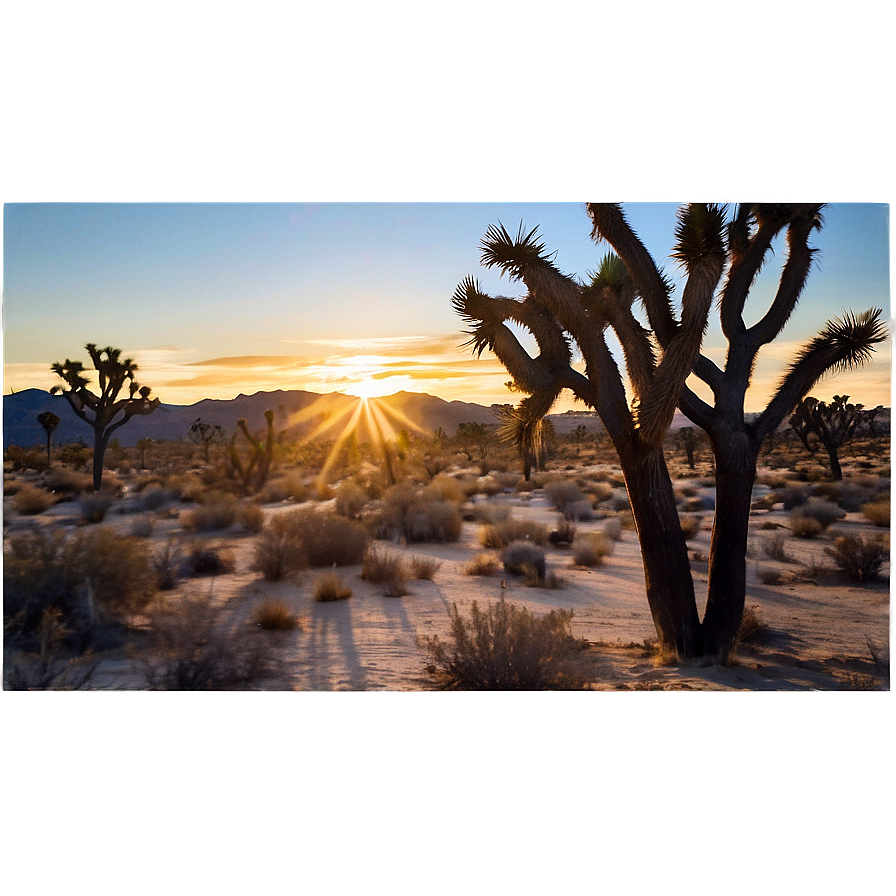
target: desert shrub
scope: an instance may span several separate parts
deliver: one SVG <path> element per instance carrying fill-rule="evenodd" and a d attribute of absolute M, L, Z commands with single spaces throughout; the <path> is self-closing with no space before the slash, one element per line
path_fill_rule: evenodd
<path fill-rule="evenodd" d="M 780 584 L 783 578 L 782 572 L 775 568 L 763 565 L 757 566 L 757 576 L 760 582 L 765 585 L 776 585 Z"/>
<path fill-rule="evenodd" d="M 14 496 L 12 502 L 15 512 L 22 515 L 36 515 L 42 513 L 54 505 L 56 500 L 54 496 L 45 490 L 25 482 Z"/>
<path fill-rule="evenodd" d="M 133 522 L 131 528 L 131 535 L 140 538 L 148 538 L 152 536 L 154 529 L 154 523 L 151 517 L 139 516 Z"/>
<path fill-rule="evenodd" d="M 264 512 L 258 504 L 250 502 L 241 502 L 237 508 L 236 517 L 240 525 L 250 532 L 254 533 L 258 533 L 263 529 L 265 522 L 265 517 Z"/>
<path fill-rule="evenodd" d="M 449 501 L 457 505 L 463 504 L 466 498 L 464 490 L 460 483 L 455 478 L 445 475 L 437 475 L 432 481 L 424 490 L 424 497 L 428 499 L 436 499 L 445 501 Z"/>
<path fill-rule="evenodd" d="M 292 501 L 296 503 L 302 503 L 310 499 L 311 491 L 297 474 L 287 474 L 287 475 L 271 479 L 265 485 L 261 491 L 254 496 L 253 500 L 260 504 L 279 503 L 285 501 Z"/>
<path fill-rule="evenodd" d="M 606 520 L 603 526 L 603 534 L 615 542 L 620 540 L 622 536 L 622 522 L 617 518 L 611 518 Z"/>
<path fill-rule="evenodd" d="M 794 535 L 801 538 L 810 539 L 815 538 L 820 535 L 824 528 L 820 521 L 812 517 L 799 514 L 797 510 L 790 520 L 791 529 Z"/>
<path fill-rule="evenodd" d="M 67 643 L 72 633 L 59 609 L 47 606 L 43 611 L 36 632 L 36 652 L 20 651 L 16 643 L 22 640 L 9 633 L 4 643 L 3 686 L 5 690 L 78 690 L 88 685 L 99 663 L 89 650 L 82 656 L 72 657 L 67 649 Z"/>
<path fill-rule="evenodd" d="M 544 488 L 545 496 L 550 504 L 560 512 L 564 514 L 569 506 L 585 501 L 584 495 L 578 485 L 574 482 L 563 480 L 556 480 L 547 483 Z"/>
<path fill-rule="evenodd" d="M 61 533 L 29 533 L 10 537 L 5 545 L 3 574 L 4 588 L 4 616 L 18 618 L 16 629 L 34 631 L 45 609 L 58 608 L 67 623 L 82 628 L 100 620 L 120 621 L 144 608 L 156 592 L 148 545 L 143 540 L 119 535 L 107 526 L 66 536 Z"/>
<path fill-rule="evenodd" d="M 618 512 L 621 511 L 630 511 L 630 502 L 627 493 L 623 491 L 614 491 L 613 495 L 609 500 L 609 505 L 611 509 Z"/>
<path fill-rule="evenodd" d="M 265 630 L 276 631 L 291 631 L 299 628 L 299 619 L 282 598 L 270 598 L 262 601 L 256 606 L 251 618 L 253 624 Z"/>
<path fill-rule="evenodd" d="M 811 498 L 806 503 L 795 508 L 790 515 L 790 522 L 792 530 L 800 537 L 809 538 L 815 537 L 830 526 L 834 522 L 844 516 L 845 512 L 835 503 L 821 499 Z"/>
<path fill-rule="evenodd" d="M 202 504 L 182 516 L 182 525 L 184 529 L 199 532 L 222 531 L 229 528 L 237 521 L 238 507 L 237 499 L 232 495 L 219 492 L 210 492 L 202 497 Z"/>
<path fill-rule="evenodd" d="M 317 579 L 314 589 L 314 600 L 320 602 L 328 602 L 347 599 L 352 596 L 352 589 L 342 579 L 336 572 L 330 572 L 324 574 Z"/>
<path fill-rule="evenodd" d="M 773 492 L 775 503 L 782 502 L 784 511 L 790 511 L 797 507 L 805 504 L 809 498 L 809 489 L 805 486 L 799 486 L 793 485 Z"/>
<path fill-rule="evenodd" d="M 369 536 L 363 525 L 330 512 L 322 512 L 309 507 L 292 510 L 278 515 L 268 522 L 267 529 L 280 533 L 301 545 L 308 567 L 320 567 L 352 565 L 360 562 L 369 544 Z"/>
<path fill-rule="evenodd" d="M 786 547 L 786 539 L 782 534 L 778 533 L 762 540 L 762 552 L 770 559 L 782 562 L 792 562 L 793 558 L 788 553 Z"/>
<path fill-rule="evenodd" d="M 443 643 L 438 637 L 426 638 L 422 643 L 429 656 L 428 670 L 444 688 L 464 690 L 520 690 L 575 689 L 584 687 L 585 679 L 577 669 L 575 661 L 583 645 L 571 632 L 572 610 L 555 610 L 540 618 L 525 609 L 502 600 L 482 611 L 474 600 L 468 617 L 461 616 L 455 603 L 449 613 L 451 632 L 449 640 Z"/>
<path fill-rule="evenodd" d="M 280 668 L 279 657 L 270 647 L 270 641 L 259 636 L 251 630 L 241 632 L 228 629 L 225 618 L 225 608 L 217 606 L 208 597 L 183 599 L 162 609 L 153 616 L 151 633 L 152 649 L 143 660 L 143 674 L 147 687 L 152 690 L 220 690 L 245 689 L 260 680 L 277 673 Z"/>
<path fill-rule="evenodd" d="M 335 512 L 341 516 L 351 519 L 358 519 L 369 500 L 367 494 L 356 482 L 349 480 L 342 483 L 336 491 L 335 504 Z"/>
<path fill-rule="evenodd" d="M 745 605 L 742 618 L 738 634 L 738 643 L 755 643 L 764 640 L 768 632 L 768 627 L 762 619 L 759 606 L 757 605 Z"/>
<path fill-rule="evenodd" d="M 422 492 L 409 483 L 400 483 L 387 490 L 383 497 L 383 505 L 372 524 L 377 537 L 385 539 L 404 538 L 408 543 L 433 542 L 454 542 L 460 537 L 463 519 L 455 502 L 435 497 L 435 492 Z"/>
<path fill-rule="evenodd" d="M 79 500 L 80 513 L 82 520 L 89 524 L 94 524 L 102 522 L 113 502 L 112 498 L 106 493 L 101 492 L 99 493 L 92 493 L 83 495 Z"/>
<path fill-rule="evenodd" d="M 168 488 L 164 488 L 158 485 L 154 485 L 147 488 L 141 492 L 138 504 L 139 508 L 144 511 L 154 511 L 159 509 L 165 504 L 179 499 L 179 492 L 173 489 Z"/>
<path fill-rule="evenodd" d="M 558 524 L 557 528 L 549 533 L 549 542 L 555 546 L 572 544 L 575 538 L 576 532 L 575 526 L 567 519 Z"/>
<path fill-rule="evenodd" d="M 436 558 L 421 556 L 418 555 L 411 558 L 411 578 L 419 580 L 425 580 L 432 581 L 435 575 L 441 567 L 441 561 Z"/>
<path fill-rule="evenodd" d="M 184 564 L 184 571 L 188 576 L 193 577 L 213 576 L 231 573 L 235 567 L 231 553 L 217 546 L 199 542 L 193 544 L 186 553 Z"/>
<path fill-rule="evenodd" d="M 499 568 L 499 559 L 492 554 L 486 553 L 481 553 L 476 555 L 473 559 L 464 569 L 465 575 L 478 576 L 493 576 Z"/>
<path fill-rule="evenodd" d="M 890 507 L 890 501 L 888 497 L 886 500 L 875 501 L 861 505 L 861 513 L 871 522 L 876 526 L 881 527 L 889 527 L 891 518 Z"/>
<path fill-rule="evenodd" d="M 480 542 L 483 548 L 500 549 L 515 541 L 529 541 L 538 546 L 543 546 L 548 543 L 549 533 L 548 528 L 542 524 L 527 520 L 519 520 L 510 518 L 504 522 L 485 526 L 480 534 Z"/>
<path fill-rule="evenodd" d="M 520 493 L 527 493 L 535 490 L 537 486 L 535 484 L 531 479 L 527 480 L 524 478 L 520 478 L 515 485 L 515 490 Z"/>
<path fill-rule="evenodd" d="M 613 488 L 604 482 L 598 482 L 591 485 L 588 492 L 588 496 L 594 507 L 609 500 L 614 494 Z"/>
<path fill-rule="evenodd" d="M 24 449 L 14 445 L 10 445 L 5 454 L 5 460 L 11 462 L 13 471 L 32 470 L 39 472 L 45 471 L 49 466 L 46 453 L 43 449 L 37 448 Z"/>
<path fill-rule="evenodd" d="M 589 567 L 602 566 L 606 558 L 612 554 L 614 547 L 614 542 L 603 533 L 590 533 L 580 536 L 576 541 L 574 548 L 573 561 L 576 565 Z"/>
<path fill-rule="evenodd" d="M 46 477 L 44 484 L 47 489 L 57 494 L 66 495 L 75 495 L 91 490 L 93 483 L 92 476 L 68 468 L 57 467 L 50 471 Z"/>
<path fill-rule="evenodd" d="M 174 588 L 184 572 L 184 556 L 180 548 L 175 542 L 169 540 L 152 554 L 152 564 L 156 574 L 156 582 L 158 590 L 170 590 Z"/>
<path fill-rule="evenodd" d="M 701 518 L 698 516 L 688 516 L 680 516 L 680 526 L 687 542 L 698 535 L 701 529 Z"/>
<path fill-rule="evenodd" d="M 275 525 L 276 517 L 267 530 L 262 533 L 255 543 L 250 569 L 261 574 L 266 581 L 281 581 L 307 567 L 307 561 L 301 540 L 292 536 L 289 532 Z"/>
<path fill-rule="evenodd" d="M 362 561 L 360 577 L 369 583 L 385 585 L 387 596 L 400 596 L 407 593 L 404 587 L 410 575 L 406 561 L 400 554 L 386 550 L 380 549 L 372 545 L 366 552 Z"/>
<path fill-rule="evenodd" d="M 544 579 L 546 572 L 546 563 L 544 550 L 536 545 L 529 541 L 517 541 L 509 544 L 502 551 L 501 558 L 505 571 L 512 575 L 531 576 Z"/>
<path fill-rule="evenodd" d="M 494 524 L 504 522 L 511 518 L 511 509 L 509 505 L 486 502 L 481 502 L 473 505 L 473 511 L 472 518 L 484 524 Z"/>
<path fill-rule="evenodd" d="M 587 499 L 582 499 L 584 500 L 572 502 L 566 505 L 563 512 L 564 518 L 571 521 L 591 521 L 594 517 L 593 509 L 591 501 Z"/>
<path fill-rule="evenodd" d="M 889 556 L 889 547 L 885 540 L 878 536 L 861 537 L 852 535 L 837 538 L 833 546 L 825 549 L 826 554 L 831 557 L 838 568 L 854 581 L 873 581 L 878 578 L 882 567 Z"/>

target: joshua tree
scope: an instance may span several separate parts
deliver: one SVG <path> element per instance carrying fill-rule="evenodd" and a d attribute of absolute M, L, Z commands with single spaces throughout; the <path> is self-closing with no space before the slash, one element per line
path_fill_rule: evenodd
<path fill-rule="evenodd" d="M 467 422 L 457 425 L 456 437 L 461 445 L 461 449 L 466 456 L 468 461 L 473 461 L 471 446 L 475 445 L 478 449 L 480 458 L 485 458 L 487 454 L 487 448 L 488 430 L 485 424 L 476 422 Z"/>
<path fill-rule="evenodd" d="M 140 469 L 146 469 L 145 456 L 146 450 L 153 444 L 153 440 L 147 436 L 137 441 L 136 445 L 140 453 Z"/>
<path fill-rule="evenodd" d="M 203 446 L 205 463 L 208 463 L 210 459 L 210 444 L 223 441 L 225 437 L 225 432 L 221 426 L 217 424 L 203 423 L 200 417 L 193 422 L 187 434 L 190 441 Z"/>
<path fill-rule="evenodd" d="M 804 398 L 797 407 L 790 420 L 791 426 L 810 453 L 815 454 L 817 446 L 811 442 L 809 436 L 814 435 L 827 451 L 830 464 L 832 481 L 842 480 L 842 470 L 839 462 L 838 449 L 850 440 L 859 424 L 867 418 L 867 412 L 863 412 L 863 405 L 848 404 L 849 395 L 835 395 L 830 405 L 811 397 Z"/>
<path fill-rule="evenodd" d="M 582 446 L 589 438 L 589 432 L 587 428 L 584 424 L 578 424 L 570 435 L 575 446 L 575 453 L 578 458 Z"/>
<path fill-rule="evenodd" d="M 237 430 L 232 437 L 228 447 L 227 468 L 230 475 L 237 479 L 246 493 L 256 492 L 262 488 L 267 480 L 272 460 L 275 437 L 273 425 L 274 414 L 272 410 L 266 410 L 264 416 L 267 424 L 266 437 L 263 443 L 255 438 L 249 431 L 247 421 L 241 417 L 237 422 Z M 240 433 L 249 446 L 247 457 L 242 458 L 236 444 L 236 438 Z"/>
<path fill-rule="evenodd" d="M 685 452 L 688 464 L 691 470 L 695 470 L 695 451 L 697 447 L 697 437 L 693 427 L 683 427 L 679 432 L 679 443 Z"/>
<path fill-rule="evenodd" d="M 469 344 L 477 355 L 491 349 L 527 395 L 520 404 L 520 437 L 526 439 L 565 387 L 598 412 L 616 450 L 624 474 L 641 546 L 648 600 L 662 647 L 686 656 L 703 655 L 727 662 L 735 644 L 743 611 L 746 583 L 746 544 L 752 486 L 760 445 L 824 373 L 863 363 L 886 334 L 879 309 L 829 322 L 798 354 L 763 414 L 749 423 L 744 416 L 744 400 L 758 349 L 777 337 L 798 301 L 815 251 L 808 246 L 809 234 L 821 225 L 820 205 L 738 205 L 728 220 L 725 207 L 694 203 L 680 208 L 673 257 L 686 273 L 679 318 L 673 310 L 671 285 L 630 226 L 618 204 L 588 204 L 593 239 L 607 241 L 613 248 L 586 284 L 561 272 L 534 230 L 511 237 L 503 226 L 490 226 L 482 242 L 483 265 L 495 266 L 527 288 L 522 299 L 486 296 L 471 276 L 460 283 L 452 300 L 456 311 L 471 325 Z M 677 406 L 708 434 L 717 465 L 717 505 L 711 544 L 707 609 L 702 623 L 697 612 L 687 551 L 661 446 Z M 773 302 L 764 317 L 749 330 L 741 319 L 746 297 L 775 236 L 785 231 L 789 249 Z M 729 351 L 724 371 L 699 353 L 709 314 L 717 299 Z M 603 334 L 611 327 L 622 346 L 634 399 L 629 407 L 622 377 Z M 684 383 L 692 372 L 709 385 L 715 398 L 714 407 L 701 399 Z M 507 325 L 508 320 L 530 331 L 540 352 L 531 357 Z M 586 362 L 584 374 L 572 367 L 572 340 Z M 632 313 L 635 298 L 645 307 L 648 329 Z"/>
<path fill-rule="evenodd" d="M 47 437 L 47 465 L 50 466 L 51 460 L 51 435 L 60 422 L 60 418 L 52 412 L 46 411 L 37 415 L 37 420 L 45 430 Z"/>
<path fill-rule="evenodd" d="M 78 417 L 88 423 L 94 431 L 93 474 L 94 491 L 101 488 L 104 455 L 112 434 L 136 415 L 146 415 L 151 413 L 161 404 L 158 398 L 150 400 L 151 387 L 140 386 L 134 377 L 138 366 L 130 359 L 121 359 L 121 349 L 109 347 L 100 350 L 93 344 L 87 344 L 86 349 L 98 374 L 99 395 L 87 389 L 89 382 L 82 362 L 66 359 L 65 364 L 54 363 L 50 369 L 62 378 L 66 385 L 52 387 L 51 394 L 62 393 Z M 119 397 L 127 381 L 127 397 Z"/>

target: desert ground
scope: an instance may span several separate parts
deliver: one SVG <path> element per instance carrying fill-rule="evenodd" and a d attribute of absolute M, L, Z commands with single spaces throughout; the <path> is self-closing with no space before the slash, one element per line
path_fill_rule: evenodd
<path fill-rule="evenodd" d="M 335 511 L 340 484 L 308 501 L 255 499 L 261 512 L 250 529 L 237 521 L 211 533 L 187 525 L 193 504 L 169 499 L 146 511 L 146 473 L 108 473 L 107 480 L 118 490 L 100 523 L 85 524 L 78 500 L 60 501 L 39 514 L 23 515 L 15 511 L 15 484 L 4 499 L 5 540 L 27 531 L 77 532 L 104 525 L 123 538 L 133 538 L 144 518 L 140 540 L 156 555 L 172 542 L 185 551 L 198 543 L 227 559 L 222 573 L 178 579 L 173 589 L 158 592 L 149 606 L 127 619 L 127 636 L 92 652 L 95 669 L 87 687 L 95 689 L 146 689 L 147 661 L 159 652 L 153 612 L 164 606 L 177 615 L 198 601 L 212 617 L 215 630 L 272 661 L 239 688 L 314 691 L 430 690 L 438 685 L 428 671 L 424 638 L 449 638 L 449 609 L 454 603 L 463 614 L 475 600 L 482 607 L 502 599 L 540 615 L 555 609 L 572 609 L 572 633 L 586 642 L 581 658 L 591 690 L 735 690 L 880 689 L 889 687 L 889 563 L 884 564 L 878 581 L 854 582 L 836 571 L 825 550 L 841 535 L 876 536 L 883 531 L 858 510 L 845 512 L 816 538 L 796 538 L 791 530 L 791 516 L 769 486 L 782 471 L 760 468 L 754 493 L 748 565 L 747 611 L 756 630 L 746 632 L 731 666 L 663 660 L 656 653 L 656 634 L 647 603 L 639 547 L 614 466 L 587 457 L 535 479 L 536 489 L 521 492 L 507 484 L 519 475 L 482 473 L 474 467 L 456 465 L 439 476 L 474 484 L 459 501 L 464 520 L 457 541 L 407 544 L 404 538 L 374 540 L 376 548 L 406 557 L 436 560 L 432 579 L 409 580 L 403 596 L 385 596 L 382 586 L 360 578 L 361 564 L 341 566 L 336 570 L 352 596 L 325 602 L 315 600 L 315 587 L 326 569 L 305 569 L 280 581 L 268 581 L 252 567 L 258 539 L 275 518 L 304 505 L 326 515 Z M 602 501 L 574 522 L 576 540 L 615 525 L 618 539 L 598 566 L 576 565 L 574 546 L 545 546 L 553 587 L 534 587 L 499 567 L 490 575 L 468 575 L 469 564 L 480 554 L 483 520 L 507 516 L 557 528 L 564 517 L 550 502 L 546 483 L 576 476 L 580 481 L 609 482 Z M 708 464 L 691 471 L 682 465 L 674 484 L 697 523 L 689 544 L 699 609 L 703 611 L 714 492 Z M 266 631 L 254 621 L 258 607 L 273 598 L 282 601 L 299 623 L 293 630 Z M 36 473 L 6 474 L 10 482 L 40 481 Z M 873 478 L 858 471 L 852 477 L 869 488 Z M 776 536 L 778 552 L 765 547 Z"/>

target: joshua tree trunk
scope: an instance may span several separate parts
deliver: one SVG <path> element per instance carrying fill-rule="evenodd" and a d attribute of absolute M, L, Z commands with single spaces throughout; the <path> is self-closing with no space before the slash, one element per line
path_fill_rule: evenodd
<path fill-rule="evenodd" d="M 713 449 L 716 459 L 716 504 L 710 551 L 707 604 L 703 624 L 703 653 L 725 664 L 735 648 L 745 602 L 746 584 L 746 556 L 750 508 L 759 445 L 749 432 L 728 430 L 713 439 Z"/>
<path fill-rule="evenodd" d="M 636 523 L 644 567 L 647 599 L 662 648 L 676 652 L 684 658 L 701 655 L 700 623 L 696 605 L 686 543 L 679 521 L 672 485 L 661 449 L 653 449 L 636 457 L 633 461 L 620 457 L 633 514 Z"/>
<path fill-rule="evenodd" d="M 842 472 L 839 460 L 837 447 L 830 445 L 825 445 L 828 454 L 831 471 L 831 477 L 833 481 L 842 481 Z"/>
<path fill-rule="evenodd" d="M 109 435 L 103 433 L 102 428 L 95 428 L 95 441 L 93 455 L 93 486 L 95 493 L 101 489 L 104 456 L 109 439 Z"/>

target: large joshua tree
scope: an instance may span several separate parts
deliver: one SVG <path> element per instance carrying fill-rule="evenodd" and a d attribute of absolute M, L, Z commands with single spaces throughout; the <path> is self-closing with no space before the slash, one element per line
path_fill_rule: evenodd
<path fill-rule="evenodd" d="M 561 272 L 534 230 L 512 237 L 503 226 L 490 226 L 482 242 L 482 263 L 499 269 L 526 288 L 523 298 L 488 297 L 471 276 L 460 283 L 452 300 L 456 310 L 471 326 L 469 344 L 478 355 L 488 348 L 500 359 L 526 396 L 518 406 L 520 440 L 531 440 L 534 429 L 565 387 L 598 412 L 620 458 L 641 546 L 648 601 L 662 647 L 683 656 L 708 656 L 725 663 L 732 653 L 742 616 L 746 586 L 745 558 L 751 494 L 760 445 L 825 372 L 861 364 L 887 335 L 878 309 L 830 321 L 798 354 L 763 413 L 748 422 L 743 408 L 757 351 L 780 333 L 801 295 L 815 250 L 807 245 L 811 233 L 821 225 L 821 205 L 738 205 L 729 217 L 724 206 L 690 203 L 679 210 L 673 257 L 686 274 L 677 317 L 672 300 L 672 285 L 628 223 L 618 204 L 588 204 L 593 238 L 612 247 L 587 283 Z M 707 608 L 702 622 L 697 611 L 687 551 L 661 446 L 677 406 L 708 434 L 717 462 L 717 504 L 711 544 Z M 748 329 L 741 318 L 750 288 L 777 235 L 786 232 L 788 253 L 771 306 L 759 322 Z M 718 304 L 729 353 L 723 370 L 700 353 L 703 337 L 713 305 Z M 605 339 L 610 328 L 622 346 L 633 399 L 629 405 L 622 376 Z M 507 324 L 522 326 L 535 338 L 539 354 L 529 355 Z M 685 382 L 693 372 L 711 388 L 715 403 L 704 402 Z M 584 374 L 571 366 L 573 341 L 584 359 Z M 632 309 L 637 298 L 646 312 L 646 327 Z"/>
<path fill-rule="evenodd" d="M 54 394 L 60 392 L 65 396 L 76 415 L 90 425 L 94 431 L 93 474 L 94 490 L 98 491 L 102 485 L 103 458 L 111 436 L 134 416 L 150 414 L 160 405 L 159 398 L 150 399 L 151 387 L 141 387 L 135 378 L 138 365 L 129 358 L 122 359 L 120 349 L 109 347 L 98 349 L 95 344 L 87 344 L 86 348 L 98 377 L 99 395 L 88 389 L 89 382 L 83 362 L 67 360 L 63 363 L 55 362 L 50 369 L 65 381 L 65 386 L 54 386 L 50 392 Z M 127 385 L 126 396 L 119 397 Z"/>

